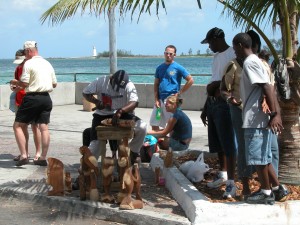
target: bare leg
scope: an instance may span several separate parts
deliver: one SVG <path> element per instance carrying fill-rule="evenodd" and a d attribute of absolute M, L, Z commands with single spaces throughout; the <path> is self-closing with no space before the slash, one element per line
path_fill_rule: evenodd
<path fill-rule="evenodd" d="M 157 131 L 159 130 L 159 126 L 152 126 L 152 130 Z"/>
<path fill-rule="evenodd" d="M 268 173 L 270 184 L 273 187 L 275 187 L 279 185 L 278 176 L 277 178 L 276 172 L 272 164 L 268 164 Z"/>
<path fill-rule="evenodd" d="M 259 180 L 261 184 L 261 189 L 268 190 L 270 190 L 269 173 L 269 166 L 267 165 L 256 165 L 256 168 Z"/>
<path fill-rule="evenodd" d="M 20 159 L 23 160 L 21 159 L 27 158 L 26 145 L 26 135 L 24 134 L 24 130 L 28 128 L 27 124 L 18 122 L 14 122 L 13 128 L 14 130 L 16 141 L 18 145 L 21 157 Z"/>
<path fill-rule="evenodd" d="M 28 145 L 29 141 L 29 137 L 28 126 L 22 126 L 22 130 L 25 136 L 25 140 L 26 140 L 25 146 L 27 158 L 29 157 L 29 149 Z"/>
<path fill-rule="evenodd" d="M 41 133 L 42 149 L 42 153 L 40 157 L 40 160 L 46 160 L 46 158 L 50 142 L 50 136 L 48 128 L 48 125 L 46 124 L 39 124 L 38 126 Z"/>
<path fill-rule="evenodd" d="M 38 160 L 38 159 L 41 155 L 41 133 L 39 129 L 38 130 L 38 125 L 36 124 L 31 124 L 31 128 L 32 128 L 33 135 L 36 151 L 35 155 L 34 160 Z"/>

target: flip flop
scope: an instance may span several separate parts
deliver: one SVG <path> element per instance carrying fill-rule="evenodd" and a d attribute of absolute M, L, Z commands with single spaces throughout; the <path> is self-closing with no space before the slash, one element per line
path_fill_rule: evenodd
<path fill-rule="evenodd" d="M 21 166 L 28 164 L 29 162 L 28 158 L 23 158 L 25 159 L 20 159 L 20 160 L 16 162 L 16 166 L 20 167 Z"/>
<path fill-rule="evenodd" d="M 19 161 L 21 157 L 21 155 L 19 155 L 15 157 L 14 156 L 13 161 Z"/>
<path fill-rule="evenodd" d="M 40 160 L 40 156 L 38 159 L 33 161 L 34 165 L 45 166 L 47 166 L 47 161 L 45 160 Z"/>

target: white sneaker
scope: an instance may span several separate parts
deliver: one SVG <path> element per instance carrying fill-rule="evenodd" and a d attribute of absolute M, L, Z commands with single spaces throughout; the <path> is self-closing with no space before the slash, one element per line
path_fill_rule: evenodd
<path fill-rule="evenodd" d="M 234 198 L 236 195 L 236 186 L 233 184 L 227 184 L 226 187 L 225 191 L 223 195 L 223 199 Z"/>
<path fill-rule="evenodd" d="M 217 188 L 225 184 L 226 184 L 227 179 L 226 179 L 222 177 L 217 176 L 214 180 L 215 181 L 209 182 L 207 183 L 207 187 L 212 188 Z"/>

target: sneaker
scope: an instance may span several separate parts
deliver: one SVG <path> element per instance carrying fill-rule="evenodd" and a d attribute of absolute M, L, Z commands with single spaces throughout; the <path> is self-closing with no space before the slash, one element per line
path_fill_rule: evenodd
<path fill-rule="evenodd" d="M 209 182 L 207 183 L 207 187 L 212 188 L 217 188 L 221 186 L 226 184 L 227 179 L 217 176 L 214 180 L 215 181 Z"/>
<path fill-rule="evenodd" d="M 272 191 L 270 195 L 267 195 L 262 192 L 257 192 L 259 193 L 254 193 L 249 196 L 246 201 L 247 203 L 252 204 L 268 204 L 273 205 L 275 202 L 275 197 Z"/>
<path fill-rule="evenodd" d="M 275 196 L 275 201 L 283 202 L 286 201 L 289 193 L 288 189 L 284 186 L 286 185 L 280 184 L 279 185 L 279 189 L 277 190 L 273 190 L 273 192 Z"/>
<path fill-rule="evenodd" d="M 234 198 L 236 195 L 236 186 L 233 184 L 228 184 L 230 185 L 226 185 L 226 187 L 225 191 L 223 195 L 223 199 Z"/>

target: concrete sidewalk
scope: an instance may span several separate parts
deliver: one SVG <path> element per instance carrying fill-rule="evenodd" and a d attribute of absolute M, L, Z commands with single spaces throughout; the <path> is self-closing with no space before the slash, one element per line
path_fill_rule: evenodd
<path fill-rule="evenodd" d="M 166 181 L 166 187 L 158 187 L 154 185 L 154 175 L 151 169 L 146 163 L 141 167 L 142 185 L 142 195 L 145 205 L 143 209 L 129 211 L 119 210 L 118 206 L 98 202 L 80 201 L 76 192 L 69 196 L 61 197 L 47 197 L 48 188 L 45 183 L 45 167 L 36 166 L 31 163 L 20 168 L 14 167 L 13 156 L 19 155 L 12 128 L 12 124 L 14 120 L 14 114 L 8 110 L 0 111 L 0 195 L 4 196 L 30 200 L 34 204 L 47 204 L 51 207 L 57 208 L 72 213 L 84 214 L 103 219 L 128 224 L 218 224 L 283 224 L 292 225 L 297 224 L 300 217 L 300 201 L 291 201 L 283 203 L 277 203 L 273 206 L 261 205 L 250 205 L 242 202 L 230 203 L 212 203 L 203 195 L 174 167 L 163 170 Z M 82 105 L 67 105 L 63 106 L 55 106 L 52 113 L 50 126 L 51 140 L 48 156 L 58 158 L 64 163 L 66 172 L 70 170 L 72 178 L 77 178 L 80 155 L 78 149 L 82 144 L 82 131 L 91 125 L 92 113 L 82 111 Z M 208 151 L 207 130 L 202 124 L 199 111 L 185 111 L 192 120 L 193 128 L 193 138 L 190 149 Z M 135 113 L 148 123 L 150 117 L 151 109 L 138 108 Z M 162 167 L 163 161 L 156 155 L 151 163 Z M 34 157 L 32 135 L 30 131 L 30 155 Z"/>

